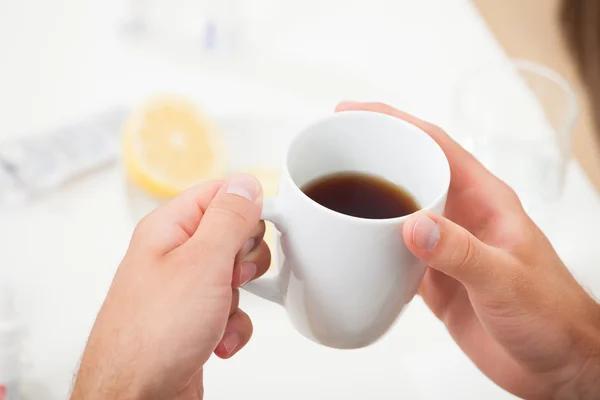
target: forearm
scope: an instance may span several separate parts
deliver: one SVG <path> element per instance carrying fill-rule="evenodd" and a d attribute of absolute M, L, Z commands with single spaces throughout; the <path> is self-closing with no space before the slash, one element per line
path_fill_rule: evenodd
<path fill-rule="evenodd" d="M 81 362 L 75 381 L 70 400 L 145 400 L 149 397 L 144 395 L 144 387 L 139 377 L 145 373 L 132 359 L 133 355 L 125 351 L 118 351 L 114 344 L 119 335 L 99 335 L 102 340 L 92 333 Z M 128 346 L 129 350 L 134 346 Z"/>
<path fill-rule="evenodd" d="M 122 371 L 115 370 L 111 373 L 107 374 L 103 371 L 93 368 L 89 368 L 84 364 L 77 375 L 70 400 L 143 400 L 144 398 L 136 388 L 137 385 L 131 383 L 126 385 L 125 381 L 127 378 L 122 375 Z"/>

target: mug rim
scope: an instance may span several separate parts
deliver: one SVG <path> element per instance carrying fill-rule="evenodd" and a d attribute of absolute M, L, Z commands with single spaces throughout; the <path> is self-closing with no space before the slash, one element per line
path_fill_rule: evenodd
<path fill-rule="evenodd" d="M 313 206 L 328 213 L 333 216 L 344 219 L 350 222 L 359 222 L 371 224 L 396 224 L 405 220 L 414 214 L 423 211 L 431 210 L 446 198 L 449 188 L 451 180 L 451 174 L 449 162 L 444 151 L 434 139 L 422 129 L 411 123 L 400 118 L 386 114 L 372 111 L 362 110 L 350 110 L 348 111 L 342 111 L 323 117 L 312 123 L 306 126 L 297 134 L 294 137 L 287 147 L 283 161 L 284 169 L 283 177 L 290 183 L 296 193 L 305 199 Z M 319 125 L 333 119 L 344 118 L 348 115 L 368 115 L 369 117 L 393 120 L 393 122 L 416 131 L 427 137 L 431 144 L 438 149 L 443 157 L 445 169 L 445 180 L 444 189 L 440 195 L 426 205 L 421 207 L 415 212 L 399 217 L 375 219 L 352 216 L 335 211 L 320 204 L 312 199 L 304 193 L 291 176 L 288 164 L 288 158 L 291 151 L 295 146 L 296 142 L 307 132 Z"/>

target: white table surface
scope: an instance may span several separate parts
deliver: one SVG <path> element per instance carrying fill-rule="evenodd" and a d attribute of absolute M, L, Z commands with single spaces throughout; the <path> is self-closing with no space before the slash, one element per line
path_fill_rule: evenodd
<path fill-rule="evenodd" d="M 465 0 L 372 0 L 367 2 L 344 0 L 290 2 L 263 0 L 254 2 L 268 7 L 249 10 L 256 27 L 252 32 L 253 57 L 231 67 L 190 56 L 171 59 L 151 46 L 121 42 L 112 23 L 118 9 L 115 0 L 5 0 L 0 3 L 0 111 L 0 136 L 2 140 L 58 126 L 115 104 L 132 104 L 159 89 L 186 93 L 224 122 L 234 168 L 257 163 L 276 164 L 279 147 L 299 125 L 331 111 L 339 99 L 382 100 L 452 129 L 451 103 L 454 83 L 459 76 L 482 63 L 506 57 L 470 3 Z M 78 180 L 26 206 L 0 214 L 0 265 L 14 280 L 18 311 L 28 332 L 23 345 L 30 360 L 22 381 L 27 399 L 66 399 L 89 330 L 128 242 L 137 215 L 121 167 L 117 164 Z M 387 336 L 371 347 L 355 351 L 330 350 L 313 344 L 294 332 L 281 309 L 245 294 L 240 302 L 256 323 L 254 338 L 244 351 L 230 361 L 211 360 L 205 369 L 206 399 L 258 398 L 267 399 L 362 399 L 370 397 L 381 399 L 503 399 L 512 398 L 484 377 L 459 350 L 441 325 L 417 297 Z M 570 166 L 566 196 L 547 231 L 560 253 L 583 285 L 600 294 L 600 248 L 593 242 L 600 219 L 600 202 L 576 163 Z M 295 19 L 277 17 L 286 6 Z"/>

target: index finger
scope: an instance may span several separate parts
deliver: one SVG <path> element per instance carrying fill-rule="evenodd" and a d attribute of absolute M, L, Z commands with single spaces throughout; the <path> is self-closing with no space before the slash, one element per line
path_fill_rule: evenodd
<path fill-rule="evenodd" d="M 394 108 L 388 105 L 380 103 L 343 102 L 338 104 L 335 110 L 336 112 L 351 111 L 368 111 L 381 113 L 396 117 L 408 122 L 414 125 L 422 130 L 435 140 L 438 145 L 442 148 L 448 160 L 450 166 L 452 185 L 456 188 L 465 188 L 473 186 L 473 179 L 480 181 L 485 181 L 485 178 L 493 177 L 474 157 L 457 143 L 445 132 L 440 127 L 422 120 L 412 115 Z"/>
<path fill-rule="evenodd" d="M 344 102 L 335 107 L 337 112 L 356 110 L 368 111 L 382 113 L 402 119 L 421 129 L 436 141 L 445 154 L 449 164 L 451 173 L 451 180 L 448 195 L 448 201 L 445 214 L 468 229 L 476 229 L 481 221 L 508 213 L 522 214 L 523 210 L 519 198 L 509 186 L 486 169 L 475 157 L 456 142 L 439 127 L 424 121 L 414 116 L 381 103 L 366 103 Z M 477 218 L 472 217 L 477 214 Z M 476 214 L 472 214 L 475 210 Z"/>
<path fill-rule="evenodd" d="M 262 188 L 258 180 L 251 175 L 239 174 L 233 176 L 225 183 L 221 187 L 206 208 L 200 224 L 190 239 L 177 250 L 186 253 L 188 259 L 216 266 L 218 277 L 227 277 L 230 281 L 235 258 L 245 242 L 249 239 L 260 219 L 262 204 Z"/>
<path fill-rule="evenodd" d="M 132 245 L 144 245 L 149 252 L 155 252 L 159 257 L 166 254 L 185 243 L 196 231 L 207 207 L 223 184 L 223 181 L 208 181 L 199 184 L 187 190 L 158 207 L 142 219 L 136 226 L 132 241 Z"/>

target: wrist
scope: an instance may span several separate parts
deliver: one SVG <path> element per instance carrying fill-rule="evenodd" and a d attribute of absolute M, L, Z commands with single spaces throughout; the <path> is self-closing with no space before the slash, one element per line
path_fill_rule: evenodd
<path fill-rule="evenodd" d="M 600 398 L 600 305 L 594 302 L 593 307 L 590 308 L 589 318 L 582 319 L 578 330 L 580 339 L 577 348 L 573 353 L 573 357 L 575 361 L 572 365 L 570 374 L 556 393 L 555 399 L 568 399 L 581 400 L 596 399 Z"/>
<path fill-rule="evenodd" d="M 600 355 L 596 354 L 588 358 L 581 368 L 579 372 L 560 388 L 555 397 L 558 400 L 566 399 L 575 400 L 587 400 L 598 399 L 600 396 Z"/>

